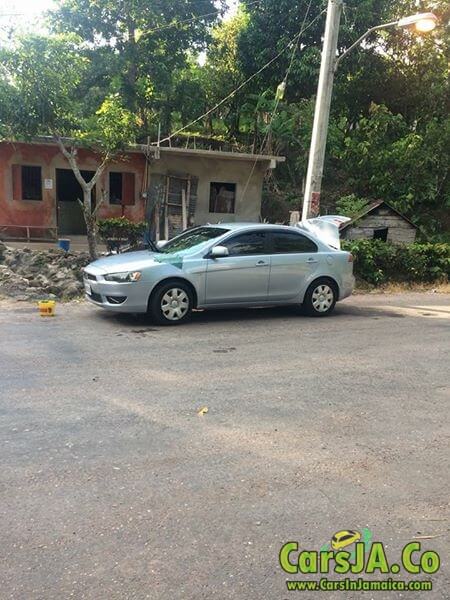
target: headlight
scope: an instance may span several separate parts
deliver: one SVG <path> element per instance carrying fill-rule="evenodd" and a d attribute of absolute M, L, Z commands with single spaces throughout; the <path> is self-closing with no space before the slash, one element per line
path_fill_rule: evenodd
<path fill-rule="evenodd" d="M 142 273 L 137 271 L 138 272 L 130 272 L 114 273 L 103 276 L 105 280 L 119 283 L 130 282 L 136 282 L 141 279 Z"/>

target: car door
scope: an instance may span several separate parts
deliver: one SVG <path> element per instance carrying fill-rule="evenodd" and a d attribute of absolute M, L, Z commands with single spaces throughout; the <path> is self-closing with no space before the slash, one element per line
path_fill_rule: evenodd
<path fill-rule="evenodd" d="M 271 268 L 268 299 L 272 301 L 280 301 L 292 299 L 299 295 L 306 282 L 319 266 L 319 256 L 317 244 L 308 237 L 298 231 L 271 231 L 271 241 L 270 245 L 271 257 Z"/>
<path fill-rule="evenodd" d="M 254 230 L 235 234 L 220 244 L 228 249 L 229 255 L 223 258 L 207 259 L 206 288 L 206 304 L 211 305 L 260 302 L 267 300 L 270 268 L 270 256 L 268 252 L 268 234 L 263 231 Z"/>

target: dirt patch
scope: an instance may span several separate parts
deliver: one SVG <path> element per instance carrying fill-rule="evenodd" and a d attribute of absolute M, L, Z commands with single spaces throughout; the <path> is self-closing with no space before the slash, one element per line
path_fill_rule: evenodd
<path fill-rule="evenodd" d="M 395 283 L 391 283 L 379 286 L 375 286 L 361 280 L 357 280 L 355 291 L 356 294 L 392 294 L 413 292 L 418 293 L 429 292 L 427 293 L 450 294 L 450 283 L 446 282 L 439 283 L 421 284 Z"/>

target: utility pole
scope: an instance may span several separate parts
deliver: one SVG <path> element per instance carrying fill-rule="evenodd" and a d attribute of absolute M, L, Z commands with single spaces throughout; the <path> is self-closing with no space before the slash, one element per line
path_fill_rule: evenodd
<path fill-rule="evenodd" d="M 335 63 L 337 56 L 338 41 L 340 22 L 343 6 L 343 0 L 329 0 L 328 5 L 323 47 L 313 127 L 308 167 L 305 187 L 302 220 L 312 217 L 318 216 L 320 207 L 320 196 L 328 129 L 335 68 Z"/>
<path fill-rule="evenodd" d="M 302 220 L 318 216 L 320 208 L 320 197 L 328 130 L 331 103 L 335 71 L 342 60 L 347 55 L 372 33 L 382 29 L 395 27 L 413 29 L 420 33 L 428 33 L 434 30 L 438 23 L 437 17 L 431 12 L 415 14 L 390 22 L 372 27 L 356 40 L 341 56 L 337 58 L 337 51 L 340 21 L 344 0 L 328 0 L 327 15 L 317 95 L 309 159 L 307 175 L 305 185 Z"/>

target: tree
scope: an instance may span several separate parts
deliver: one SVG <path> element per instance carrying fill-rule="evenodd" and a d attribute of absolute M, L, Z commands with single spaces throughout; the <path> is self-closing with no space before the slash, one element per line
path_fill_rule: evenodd
<path fill-rule="evenodd" d="M 120 93 L 127 109 L 137 113 L 143 124 L 143 134 L 149 133 L 153 110 L 157 110 L 162 121 L 163 133 L 170 133 L 172 111 L 176 109 L 171 102 L 175 73 L 186 64 L 187 51 L 203 48 L 208 38 L 208 26 L 214 22 L 221 12 L 220 4 L 211 0 L 106 0 L 60 0 L 57 10 L 50 14 L 55 31 L 75 33 L 87 43 L 87 52 L 94 57 L 94 80 L 103 86 L 104 93 Z"/>
<path fill-rule="evenodd" d="M 208 48 L 207 59 L 203 71 L 207 99 L 210 108 L 216 104 L 225 96 L 235 91 L 243 82 L 245 78 L 240 67 L 238 56 L 239 40 L 248 25 L 249 15 L 240 9 L 233 17 L 224 20 L 211 31 L 211 42 Z M 229 136 L 234 139 L 239 133 L 240 108 L 243 98 L 243 93 L 237 93 L 232 96 L 220 114 L 228 128 Z"/>
<path fill-rule="evenodd" d="M 86 108 L 79 96 L 79 87 L 85 73 L 89 67 L 87 59 L 78 49 L 79 40 L 73 36 L 58 35 L 53 37 L 32 36 L 20 39 L 14 48 L 2 51 L 0 57 L 4 78 L 0 88 L 0 93 L 7 101 L 0 106 L 0 136 L 9 139 L 27 139 L 36 135 L 52 135 L 70 166 L 83 191 L 83 197 L 80 201 L 86 225 L 89 250 L 92 259 L 97 258 L 96 231 L 96 214 L 100 203 L 92 210 L 91 192 L 110 161 L 127 145 L 134 141 L 137 127 L 135 116 L 125 108 L 119 94 L 108 95 L 103 101 L 100 107 L 88 114 L 81 110 Z M 94 150 L 99 159 L 99 166 L 91 180 L 87 182 L 81 174 L 78 162 L 78 149 L 81 145 Z"/>
<path fill-rule="evenodd" d="M 249 25 L 240 37 L 239 58 L 246 76 L 254 73 L 269 61 L 303 30 L 299 43 L 299 47 L 292 66 L 286 96 L 287 101 L 297 101 L 310 98 L 316 93 L 325 19 L 325 14 L 318 18 L 327 6 L 325 0 L 300 0 L 296 3 L 289 0 L 264 0 L 256 5 L 249 0 L 243 0 L 250 17 Z M 390 0 L 347 0 L 345 11 L 340 28 L 339 47 L 341 52 L 352 43 L 359 34 L 374 25 L 383 22 Z M 290 62 L 291 52 L 287 52 L 265 70 L 255 82 L 260 89 L 270 88 L 274 90 L 283 78 Z"/>
<path fill-rule="evenodd" d="M 449 175 L 450 153 L 450 118 L 441 121 L 437 117 L 432 118 L 421 128 L 411 128 L 401 114 L 394 115 L 384 106 L 372 105 L 369 115 L 359 120 L 358 127 L 345 138 L 345 149 L 341 157 L 347 173 L 351 173 L 350 188 L 362 196 L 372 198 L 383 198 L 405 213 L 418 224 L 424 223 L 430 231 L 438 226 L 436 218 L 450 207 L 450 180 Z"/>
<path fill-rule="evenodd" d="M 225 3 L 208 0 L 59 0 L 57 9 L 51 16 L 54 30 L 65 33 L 16 47 L 14 65 L 10 56 L 0 67 L 0 128 L 7 136 L 19 128 L 22 133 L 58 131 L 61 138 L 67 134 L 105 154 L 107 148 L 112 147 L 110 155 L 134 136 L 137 119 L 139 136 L 155 135 L 158 121 L 162 123 L 162 136 L 206 113 L 228 95 L 228 100 L 188 131 L 244 150 L 280 153 L 288 159 L 266 181 L 267 188 L 297 208 L 307 161 L 325 18 L 326 0 L 242 0 L 238 15 L 219 20 Z M 445 0 L 346 0 L 340 31 L 338 51 L 342 52 L 370 27 L 420 11 L 434 10 L 440 20 L 440 27 L 426 36 L 394 28 L 374 34 L 342 62 L 336 75 L 329 131 L 322 202 L 332 211 L 337 200 L 352 194 L 364 198 L 384 198 L 430 229 L 445 222 L 443 216 L 449 201 L 448 156 L 449 138 L 448 103 L 448 58 L 450 8 Z M 285 98 L 276 105 L 275 90 L 285 76 L 293 54 L 287 45 L 304 28 L 290 69 Z M 113 143 L 99 127 L 104 112 L 112 111 L 122 125 L 115 135 L 119 143 Z M 284 49 L 283 54 L 253 78 L 254 74 Z M 252 76 L 251 80 L 236 95 L 231 93 Z M 206 64 L 199 64 L 199 54 L 205 52 Z"/>

